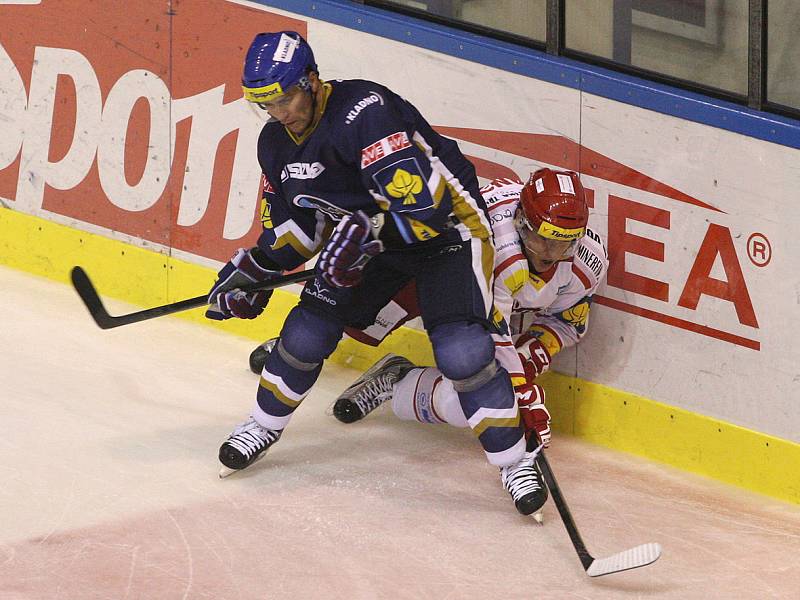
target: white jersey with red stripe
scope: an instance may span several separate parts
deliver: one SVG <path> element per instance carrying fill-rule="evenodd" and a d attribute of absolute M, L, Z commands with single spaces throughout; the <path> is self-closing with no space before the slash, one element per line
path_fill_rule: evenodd
<path fill-rule="evenodd" d="M 544 273 L 535 273 L 524 254 L 519 235 L 514 225 L 514 216 L 519 203 L 523 183 L 513 179 L 496 179 L 481 190 L 489 211 L 496 247 L 494 292 L 496 309 L 509 326 L 509 335 L 494 335 L 498 359 L 510 373 L 516 386 L 524 382 L 524 372 L 515 347 L 532 337 L 538 338 L 552 356 L 564 348 L 573 345 L 585 334 L 592 295 L 604 278 L 608 265 L 607 253 L 599 235 L 590 229 L 579 241 L 572 258 L 556 263 Z"/>

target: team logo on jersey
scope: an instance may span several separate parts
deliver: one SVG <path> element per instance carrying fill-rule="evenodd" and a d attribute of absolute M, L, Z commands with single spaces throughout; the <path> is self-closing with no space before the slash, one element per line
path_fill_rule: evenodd
<path fill-rule="evenodd" d="M 405 131 L 401 131 L 389 135 L 362 149 L 361 154 L 361 168 L 363 169 L 387 156 L 406 148 L 412 146 Z"/>
<path fill-rule="evenodd" d="M 325 169 L 324 165 L 318 162 L 310 163 L 305 163 L 300 162 L 287 164 L 281 172 L 281 181 L 284 182 L 290 178 L 303 180 L 306 179 L 313 179 L 319 176 Z"/>
<path fill-rule="evenodd" d="M 305 195 L 298 195 L 293 198 L 292 203 L 299 207 L 315 209 L 328 215 L 335 221 L 339 221 L 345 216 L 352 214 L 351 212 L 341 208 L 326 200 L 315 196 Z"/>
<path fill-rule="evenodd" d="M 345 124 L 348 125 L 352 123 L 364 109 L 373 104 L 378 103 L 383 106 L 384 101 L 381 95 L 374 91 L 370 91 L 370 94 L 356 103 L 347 114 L 345 120 Z"/>
<path fill-rule="evenodd" d="M 435 206 L 433 198 L 425 182 L 425 178 L 416 158 L 412 157 L 397 161 L 375 173 L 372 177 L 379 190 L 391 203 L 392 209 L 398 212 L 413 212 L 425 210 Z"/>
<path fill-rule="evenodd" d="M 419 175 L 414 175 L 402 169 L 397 169 L 394 174 L 391 180 L 386 186 L 386 190 L 391 197 L 402 199 L 402 205 L 414 205 L 418 203 L 415 194 L 419 194 L 423 190 L 424 186 L 422 179 Z"/>

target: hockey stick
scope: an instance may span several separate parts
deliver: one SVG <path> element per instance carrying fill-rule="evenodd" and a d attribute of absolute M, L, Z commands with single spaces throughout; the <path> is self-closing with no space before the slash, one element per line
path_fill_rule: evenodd
<path fill-rule="evenodd" d="M 539 450 L 536 461 L 543 475 L 557 509 L 585 571 L 589 576 L 594 577 L 615 573 L 651 564 L 661 556 L 661 546 L 657 543 L 648 543 L 602 558 L 596 559 L 589 553 L 582 539 L 553 473 L 543 451 Z"/>
<path fill-rule="evenodd" d="M 101 329 L 109 329 L 158 317 L 206 305 L 208 296 L 204 295 L 153 308 L 118 316 L 113 316 L 108 313 L 91 281 L 85 271 L 80 266 L 75 266 L 71 272 L 71 278 L 73 285 L 96 323 Z M 307 270 L 287 275 L 264 282 L 257 282 L 238 288 L 246 292 L 269 290 L 295 283 L 306 281 L 313 278 L 315 274 L 314 270 Z"/>

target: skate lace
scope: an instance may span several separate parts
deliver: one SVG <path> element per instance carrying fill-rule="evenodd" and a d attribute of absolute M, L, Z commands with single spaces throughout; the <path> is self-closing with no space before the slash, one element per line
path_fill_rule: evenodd
<path fill-rule="evenodd" d="M 515 501 L 530 493 L 539 491 L 543 488 L 537 472 L 533 465 L 534 463 L 531 455 L 526 455 L 520 462 L 515 465 L 503 468 L 503 474 L 504 484 L 506 488 L 511 494 Z"/>
<path fill-rule="evenodd" d="M 365 414 L 373 410 L 387 399 L 391 397 L 393 386 L 397 378 L 392 374 L 385 374 L 377 377 L 373 380 L 368 382 L 354 397 L 354 401 L 361 411 Z"/>
<path fill-rule="evenodd" d="M 261 449 L 275 442 L 280 436 L 280 432 L 262 427 L 255 420 L 251 419 L 236 428 L 233 433 L 226 442 L 232 446 L 248 458 Z"/>

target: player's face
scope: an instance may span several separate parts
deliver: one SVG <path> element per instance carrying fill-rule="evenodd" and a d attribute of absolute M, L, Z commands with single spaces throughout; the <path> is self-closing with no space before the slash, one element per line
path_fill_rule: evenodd
<path fill-rule="evenodd" d="M 520 222 L 518 230 L 526 256 L 534 270 L 538 273 L 545 272 L 557 262 L 570 258 L 574 253 L 577 240 L 572 241 L 548 239 L 531 230 L 528 226 Z"/>
<path fill-rule="evenodd" d="M 311 94 L 297 86 L 293 86 L 285 94 L 273 101 L 257 104 L 261 108 L 267 111 L 271 117 L 279 121 L 296 136 L 302 135 L 310 126 L 314 117 L 314 109 L 313 94 L 315 90 L 313 85 Z"/>

